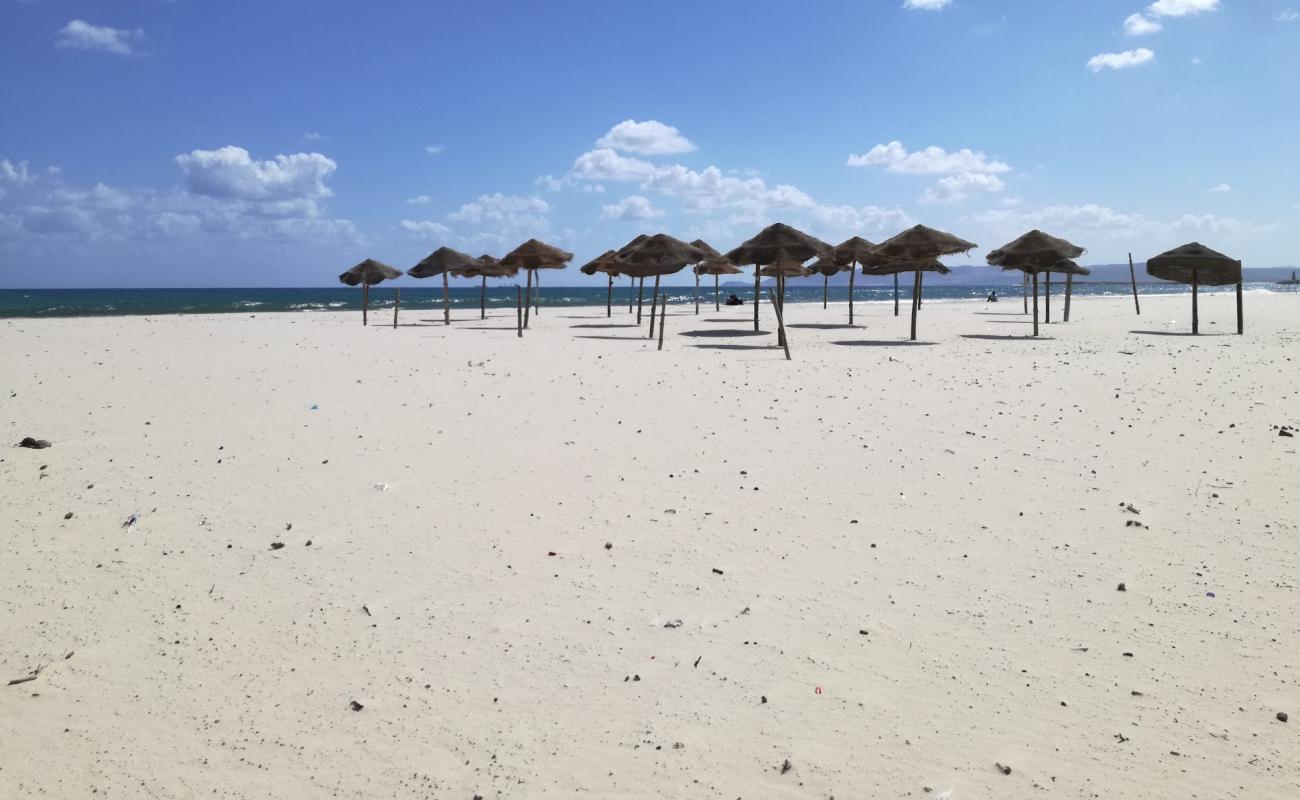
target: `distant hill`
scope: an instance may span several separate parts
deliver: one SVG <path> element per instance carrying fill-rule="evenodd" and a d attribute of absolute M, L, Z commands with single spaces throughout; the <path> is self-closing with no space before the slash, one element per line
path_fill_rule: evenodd
<path fill-rule="evenodd" d="M 950 275 L 927 274 L 925 280 L 928 285 L 938 284 L 957 286 L 992 286 L 999 285 L 1018 286 L 1023 278 L 1018 271 L 1006 272 L 994 267 L 971 265 L 951 266 Z M 1126 283 L 1130 282 L 1129 265 L 1123 264 L 1085 265 L 1093 273 L 1087 277 L 1079 278 L 1079 282 L 1107 283 L 1112 282 Z M 1242 270 L 1245 282 L 1274 282 L 1290 278 L 1293 271 L 1300 272 L 1300 267 L 1247 267 Z M 856 286 L 893 286 L 893 277 L 864 276 L 859 272 L 855 281 Z M 823 280 L 821 275 L 805 278 L 791 278 L 787 283 L 791 286 L 822 286 Z M 1164 283 L 1146 274 L 1144 261 L 1134 264 L 1138 283 Z M 847 287 L 849 280 L 847 271 L 830 277 L 830 286 Z M 722 284 L 726 286 L 752 286 L 752 279 L 748 281 L 731 279 Z M 900 278 L 905 284 L 910 278 L 909 274 Z"/>

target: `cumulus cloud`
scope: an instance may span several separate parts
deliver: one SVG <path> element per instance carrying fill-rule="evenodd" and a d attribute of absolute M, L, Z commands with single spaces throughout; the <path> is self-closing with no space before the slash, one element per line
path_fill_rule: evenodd
<path fill-rule="evenodd" d="M 885 144 L 878 144 L 866 153 L 857 155 L 850 154 L 847 161 L 848 166 L 862 167 L 883 166 L 890 173 L 918 175 L 947 175 L 961 172 L 988 174 L 1001 174 L 1011 171 L 1011 166 L 1002 162 L 989 159 L 984 153 L 964 148 L 960 150 L 949 152 L 940 147 L 932 146 L 913 152 L 908 152 L 901 142 L 895 140 Z"/>
<path fill-rule="evenodd" d="M 941 10 L 951 4 L 952 0 L 904 0 L 903 8 L 911 10 L 917 10 L 936 11 Z"/>
<path fill-rule="evenodd" d="M 549 204 L 541 198 L 505 195 L 499 192 L 489 195 L 483 195 L 473 201 L 466 203 L 447 215 L 448 219 L 457 222 L 464 222 L 474 224 L 506 222 L 521 215 L 542 215 L 548 213 L 550 209 Z"/>
<path fill-rule="evenodd" d="M 985 225 L 1000 236 L 1011 236 L 1030 228 L 1047 229 L 1068 237 L 1077 236 L 1085 240 L 1088 236 L 1112 239 L 1149 239 L 1176 234 L 1190 236 L 1203 235 L 1243 236 L 1254 235 L 1275 229 L 1277 225 L 1262 225 L 1240 220 L 1206 214 L 1186 214 L 1172 220 L 1153 220 L 1141 214 L 1122 213 L 1100 204 L 1056 205 L 1033 211 L 1002 210 L 988 211 L 972 215 L 966 220 Z"/>
<path fill-rule="evenodd" d="M 183 174 L 189 192 L 208 197 L 266 204 L 262 210 L 273 215 L 288 205 L 295 204 L 303 211 L 302 216 L 314 216 L 317 210 L 317 201 L 332 194 L 324 180 L 338 168 L 334 161 L 319 153 L 298 153 L 290 155 L 277 155 L 273 160 L 255 161 L 243 147 L 226 146 L 215 150 L 196 150 L 174 157 Z"/>
<path fill-rule="evenodd" d="M 1274 16 L 1274 20 L 1281 23 L 1294 22 L 1300 19 L 1300 12 L 1299 12 L 1292 8 L 1287 8 L 1277 12 Z"/>
<path fill-rule="evenodd" d="M 1162 25 L 1157 21 L 1149 18 L 1140 13 L 1134 13 L 1125 19 L 1123 27 L 1125 35 L 1130 36 L 1139 36 L 1153 34 L 1162 30 Z"/>
<path fill-rule="evenodd" d="M 647 180 L 655 175 L 657 168 L 653 163 L 640 159 L 623 156 L 609 148 L 599 148 L 582 154 L 575 161 L 571 175 L 579 179 L 594 181 L 638 181 Z"/>
<path fill-rule="evenodd" d="M 995 175 L 969 172 L 963 172 L 940 179 L 933 187 L 927 187 L 919 201 L 924 204 L 950 204 L 962 201 L 974 195 L 986 192 L 999 192 L 1005 188 L 1004 182 Z"/>
<path fill-rule="evenodd" d="M 429 204 L 432 200 L 428 195 L 422 194 L 408 198 L 405 202 L 408 204 Z"/>
<path fill-rule="evenodd" d="M 1183 17 L 1217 10 L 1220 6 L 1220 0 L 1156 0 L 1147 9 L 1149 13 L 1155 16 L 1172 17 Z"/>
<path fill-rule="evenodd" d="M 615 203 L 602 206 L 601 218 L 609 220 L 630 221 L 650 220 L 664 216 L 664 212 L 653 205 L 649 199 L 640 195 L 631 195 Z"/>
<path fill-rule="evenodd" d="M 135 47 L 144 41 L 145 37 L 143 30 L 118 29 L 106 26 L 97 26 L 75 18 L 62 28 L 55 43 L 56 47 L 100 51 L 121 55 L 130 55 L 135 51 Z"/>
<path fill-rule="evenodd" d="M 697 150 L 696 146 L 680 133 L 677 128 L 654 120 L 639 122 L 631 118 L 616 125 L 596 142 L 597 147 L 645 155 L 661 155 L 678 154 Z"/>
<path fill-rule="evenodd" d="M 429 155 L 438 155 L 445 151 L 444 146 L 439 144 L 430 144 L 425 146 L 424 151 Z"/>
<path fill-rule="evenodd" d="M 406 232 L 417 238 L 426 239 L 447 240 L 452 234 L 452 230 L 447 226 L 439 222 L 427 220 L 420 221 L 403 219 L 399 223 L 399 227 Z"/>
<path fill-rule="evenodd" d="M 4 191 L 4 187 L 21 188 L 31 185 L 35 179 L 29 169 L 28 161 L 14 163 L 7 159 L 0 159 L 0 192 Z"/>
<path fill-rule="evenodd" d="M 1231 192 L 1231 186 L 1226 183 L 1221 183 L 1207 190 L 1212 193 L 1226 193 Z"/>
<path fill-rule="evenodd" d="M 1088 61 L 1086 66 L 1095 73 L 1099 73 L 1104 69 L 1119 70 L 1133 68 L 1151 62 L 1155 57 L 1154 52 L 1146 48 L 1136 48 L 1138 49 L 1116 53 L 1102 53 L 1093 57 Z"/>

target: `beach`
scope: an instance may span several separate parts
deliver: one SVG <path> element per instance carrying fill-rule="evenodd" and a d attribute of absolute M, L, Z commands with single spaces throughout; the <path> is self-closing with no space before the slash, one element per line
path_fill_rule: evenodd
<path fill-rule="evenodd" d="M 409 312 L 394 330 L 390 313 L 325 312 L 0 320 L 0 405 L 7 446 L 29 436 L 52 442 L 44 451 L 6 446 L 0 461 L 0 797 L 613 797 L 1282 798 L 1300 795 L 1300 557 L 1297 440 L 1279 428 L 1300 425 L 1300 299 L 1283 294 L 1248 293 L 1241 337 L 1229 293 L 1201 297 L 1201 336 L 1191 337 L 1189 294 L 1132 298 L 1076 296 L 1066 325 L 1059 295 L 1036 340 L 1019 300 L 926 302 L 916 343 L 908 343 L 908 304 L 861 303 L 852 329 L 843 303 L 787 305 L 791 362 L 775 346 L 775 317 L 763 306 L 763 336 L 752 336 L 752 308 L 670 307 L 662 352 L 623 307 L 542 308 L 521 340 L 511 311 Z"/>

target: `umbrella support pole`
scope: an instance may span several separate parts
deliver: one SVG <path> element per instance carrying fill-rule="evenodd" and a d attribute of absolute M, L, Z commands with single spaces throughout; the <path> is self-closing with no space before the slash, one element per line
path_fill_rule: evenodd
<path fill-rule="evenodd" d="M 657 350 L 661 352 L 663 348 L 665 321 L 666 305 L 666 292 L 661 301 L 659 320 L 659 333 Z"/>
<path fill-rule="evenodd" d="M 720 276 L 715 275 L 715 312 L 720 311 Z"/>
<path fill-rule="evenodd" d="M 849 310 L 849 325 L 853 327 L 854 321 L 854 293 L 856 270 L 856 261 L 851 267 L 848 292 Z"/>
<path fill-rule="evenodd" d="M 637 302 L 637 324 L 640 325 L 642 321 L 643 298 L 644 292 L 644 277 L 641 277 L 638 283 Z"/>
<path fill-rule="evenodd" d="M 486 275 L 482 276 L 480 299 L 480 316 L 481 320 L 486 319 L 486 304 L 485 300 L 486 294 Z"/>
<path fill-rule="evenodd" d="M 756 263 L 754 267 L 755 268 L 754 299 L 754 328 L 755 332 L 759 332 L 759 311 L 761 284 L 761 266 Z"/>
<path fill-rule="evenodd" d="M 786 347 L 784 326 L 781 321 L 783 319 L 784 301 L 785 296 L 784 275 L 778 274 L 776 277 L 776 296 L 775 308 L 778 321 L 778 344 L 784 347 Z"/>
<path fill-rule="evenodd" d="M 650 322 L 648 338 L 653 338 L 655 331 L 655 310 L 658 305 L 659 299 L 659 290 L 660 276 L 656 275 L 655 278 L 652 297 L 652 304 Z"/>
<path fill-rule="evenodd" d="M 395 290 L 394 318 L 393 319 L 393 328 L 396 329 L 398 322 L 398 314 L 400 306 L 400 288 Z"/>
<path fill-rule="evenodd" d="M 612 305 L 613 283 L 613 276 L 609 274 L 608 278 L 607 301 L 607 318 L 612 317 Z"/>
<path fill-rule="evenodd" d="M 533 313 L 536 317 L 540 315 L 540 271 L 535 270 L 533 298 Z"/>
<path fill-rule="evenodd" d="M 1029 288 L 1030 277 L 1028 273 L 1022 275 L 1022 287 L 1023 313 L 1028 315 L 1029 311 L 1028 286 Z"/>
<path fill-rule="evenodd" d="M 522 339 L 523 333 L 523 313 L 522 292 L 522 288 L 516 285 L 517 295 L 517 336 Z"/>
<path fill-rule="evenodd" d="M 365 280 L 363 276 L 363 326 L 368 326 L 368 292 L 369 282 Z"/>
<path fill-rule="evenodd" d="M 635 294 L 636 280 L 633 276 L 629 276 L 629 298 L 628 313 L 631 314 L 633 310 Z"/>
<path fill-rule="evenodd" d="M 1050 271 L 1046 273 L 1045 296 L 1045 324 L 1051 324 L 1050 306 L 1051 292 L 1051 275 Z"/>
<path fill-rule="evenodd" d="M 1072 288 L 1073 274 L 1067 274 L 1067 280 L 1065 296 L 1065 301 L 1063 321 L 1068 323 L 1070 319 L 1070 308 L 1072 292 Z"/>
<path fill-rule="evenodd" d="M 786 360 L 791 360 L 788 342 L 785 337 L 783 319 L 779 303 L 774 292 L 771 292 L 771 296 L 778 322 L 778 330 L 780 334 L 780 340 L 785 354 Z"/>
<path fill-rule="evenodd" d="M 829 275 L 824 274 L 824 290 L 823 307 L 825 311 L 828 307 L 829 283 Z"/>
<path fill-rule="evenodd" d="M 531 305 L 532 279 L 533 270 L 526 270 L 526 289 L 523 301 L 523 327 L 528 327 L 529 319 L 529 312 Z"/>
<path fill-rule="evenodd" d="M 1038 276 L 1036 272 L 1032 275 L 1033 305 L 1033 336 L 1037 337 L 1039 335 L 1038 316 Z"/>
<path fill-rule="evenodd" d="M 1194 268 L 1192 275 L 1192 322 L 1193 334 L 1199 334 L 1198 285 L 1198 277 L 1197 272 Z"/>
<path fill-rule="evenodd" d="M 900 312 L 899 293 L 899 275 L 896 271 L 893 276 L 894 288 L 894 316 L 898 317 Z"/>
<path fill-rule="evenodd" d="M 450 319 L 449 292 L 448 274 L 445 268 L 442 274 L 443 282 L 444 320 L 445 325 L 450 325 Z"/>
<path fill-rule="evenodd" d="M 695 277 L 695 314 L 699 316 L 700 310 L 700 278 L 698 272 Z"/>
<path fill-rule="evenodd" d="M 916 329 L 917 313 L 919 305 L 919 298 L 921 282 L 921 271 L 917 270 L 914 275 L 914 281 L 912 302 L 911 315 L 910 340 L 915 342 L 916 338 Z"/>
<path fill-rule="evenodd" d="M 1244 331 L 1243 306 L 1242 301 L 1242 282 L 1238 281 L 1236 285 L 1236 300 L 1237 322 L 1237 331 L 1238 335 L 1242 335 Z"/>
<path fill-rule="evenodd" d="M 1129 253 L 1128 256 L 1129 261 L 1131 282 L 1136 314 L 1140 316 L 1141 312 L 1138 292 L 1133 261 L 1131 253 Z"/>

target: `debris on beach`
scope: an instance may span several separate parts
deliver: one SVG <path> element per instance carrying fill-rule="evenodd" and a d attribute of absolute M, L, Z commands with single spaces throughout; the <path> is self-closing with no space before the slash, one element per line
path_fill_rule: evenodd
<path fill-rule="evenodd" d="M 64 520 L 72 519 L 74 515 L 73 516 L 73 512 L 67 512 L 64 516 Z"/>
<path fill-rule="evenodd" d="M 1288 722 L 1289 718 L 1288 714 L 1282 711 L 1276 712 L 1276 719 L 1279 721 L 1284 723 Z"/>
<path fill-rule="evenodd" d="M 355 712 L 361 711 L 364 707 L 362 704 L 354 700 L 350 701 L 350 708 Z"/>
<path fill-rule="evenodd" d="M 1126 592 L 1126 584 L 1122 582 L 1117 585 L 1117 591 L 1122 592 Z"/>
<path fill-rule="evenodd" d="M 674 619 L 666 622 L 663 627 L 668 628 L 677 628 L 683 626 L 683 621 L 680 619 Z"/>
<path fill-rule="evenodd" d="M 1013 769 L 1008 765 L 1004 765 L 1000 763 L 995 763 L 996 768 L 1004 775 L 1010 775 Z"/>
<path fill-rule="evenodd" d="M 792 769 L 792 765 L 789 759 L 785 759 L 780 767 L 780 774 L 784 775 Z"/>
<path fill-rule="evenodd" d="M 139 513 L 132 513 L 120 526 L 124 529 L 129 530 L 139 521 Z"/>
<path fill-rule="evenodd" d="M 51 443 L 47 440 L 41 439 L 37 439 L 30 437 L 25 437 L 19 442 L 18 446 L 22 448 L 35 449 L 44 449 L 50 447 Z"/>
<path fill-rule="evenodd" d="M 277 550 L 282 549 L 286 545 L 282 542 L 272 542 L 270 546 L 270 550 Z"/>

